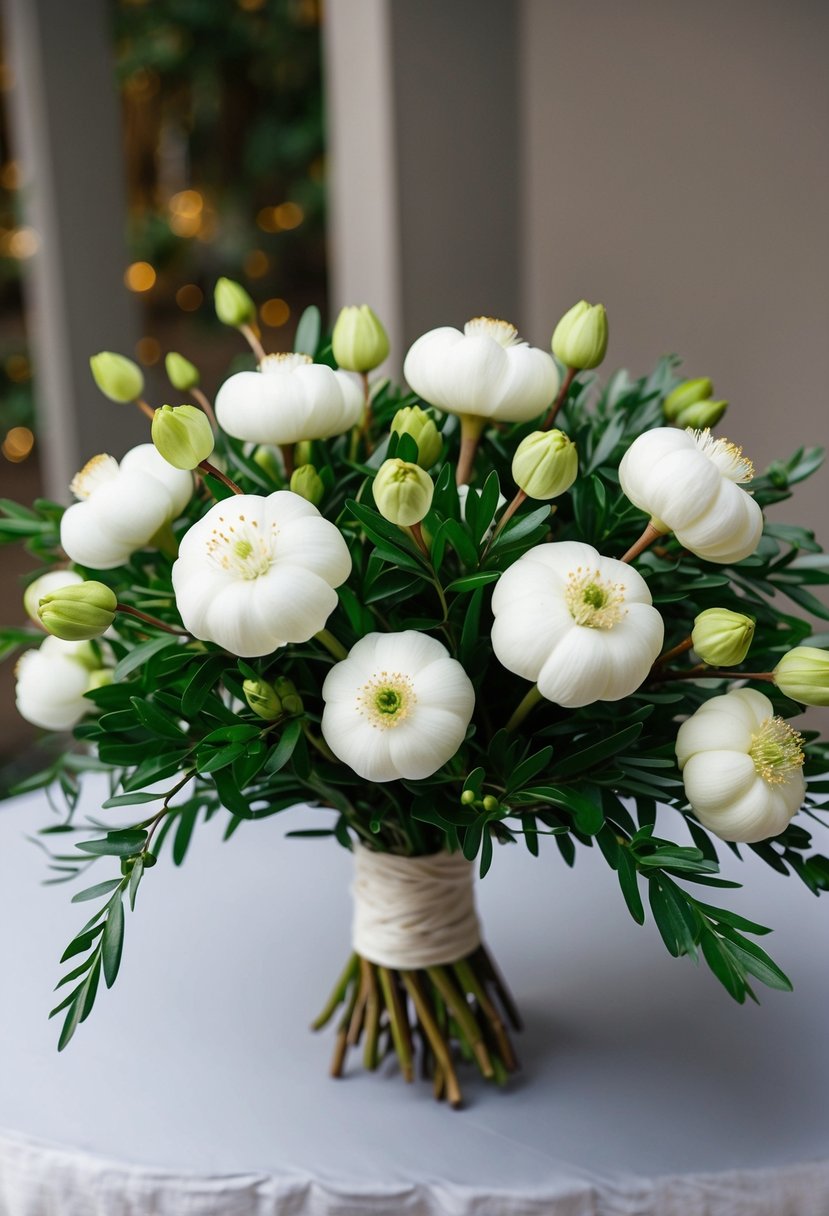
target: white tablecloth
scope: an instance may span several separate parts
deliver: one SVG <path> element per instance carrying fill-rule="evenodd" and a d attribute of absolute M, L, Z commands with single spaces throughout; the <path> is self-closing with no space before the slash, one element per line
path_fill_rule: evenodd
<path fill-rule="evenodd" d="M 286 828 L 325 824 L 325 812 L 299 809 L 242 828 L 224 845 L 218 821 L 200 829 L 181 871 L 165 858 L 143 880 L 135 913 L 128 914 L 123 970 L 64 1053 L 56 1054 L 57 1020 L 46 1021 L 62 948 L 96 905 L 68 906 L 72 887 L 39 887 L 45 860 L 23 836 L 50 819 L 42 795 L 0 804 L 0 1216 L 360 1216 L 364 1213 L 499 1216 L 825 1216 L 829 1209 L 829 904 L 754 862 L 729 867 L 749 884 L 747 892 L 723 893 L 735 908 L 778 929 L 765 943 L 796 984 L 793 996 L 760 989 L 762 1006 L 736 1007 L 703 968 L 668 958 L 652 924 L 639 928 L 629 919 L 613 876 L 596 850 L 584 851 L 570 872 L 550 846 L 536 862 L 520 848 L 496 850 L 494 867 L 478 892 L 486 933 L 525 1014 L 527 1029 L 518 1042 L 525 1070 L 506 1093 L 489 1088 L 468 1071 L 462 1078 L 468 1108 L 458 1113 L 434 1102 L 427 1084 L 404 1085 L 392 1072 L 366 1076 L 354 1058 L 345 1080 L 327 1078 L 331 1038 L 307 1030 L 348 952 L 350 859 L 330 841 L 284 840 Z M 100 785 L 90 785 L 84 805 L 97 811 Z M 92 882 L 109 876 L 114 864 L 104 860 Z"/>

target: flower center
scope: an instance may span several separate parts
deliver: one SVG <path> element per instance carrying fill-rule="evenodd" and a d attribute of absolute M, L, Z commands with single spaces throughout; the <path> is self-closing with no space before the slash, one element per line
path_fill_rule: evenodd
<path fill-rule="evenodd" d="M 686 433 L 690 435 L 699 450 L 716 465 L 723 476 L 736 483 L 748 483 L 754 478 L 755 470 L 752 461 L 743 456 L 742 449 L 724 438 L 715 439 L 708 427 L 701 431 L 686 427 Z"/>
<path fill-rule="evenodd" d="M 79 499 L 87 499 L 99 488 L 117 476 L 119 469 L 118 460 L 106 454 L 99 454 L 90 459 L 87 463 L 75 476 L 70 485 L 71 492 Z"/>
<path fill-rule="evenodd" d="M 763 780 L 772 785 L 784 783 L 799 768 L 804 764 L 803 736 L 779 716 L 767 718 L 752 736 L 749 752 L 757 773 Z"/>
<path fill-rule="evenodd" d="M 290 372 L 301 366 L 312 364 L 313 360 L 309 355 L 301 353 L 286 352 L 266 355 L 259 364 L 259 372 L 268 373 Z"/>
<path fill-rule="evenodd" d="M 569 575 L 565 591 L 565 602 L 576 624 L 591 628 L 610 629 L 626 614 L 624 595 L 625 589 L 623 584 L 614 584 L 601 577 L 598 570 L 589 571 L 579 567 Z"/>
<path fill-rule="evenodd" d="M 467 322 L 464 327 L 465 336 L 486 336 L 493 340 L 501 346 L 506 348 L 514 345 L 521 344 L 516 327 L 510 323 L 502 320 L 486 317 L 478 317 Z"/>
<path fill-rule="evenodd" d="M 232 523 L 221 515 L 216 527 L 212 529 L 207 545 L 208 556 L 223 569 L 244 580 L 252 580 L 268 573 L 272 563 L 274 542 L 277 529 L 275 522 L 270 525 L 270 533 L 262 534 L 257 520 L 248 521 L 245 516 L 239 515 Z"/>
<path fill-rule="evenodd" d="M 375 727 L 390 728 L 399 726 L 407 717 L 417 700 L 411 681 L 408 677 L 398 672 L 389 673 L 383 670 L 364 684 L 358 691 L 357 702 L 358 711 Z"/>

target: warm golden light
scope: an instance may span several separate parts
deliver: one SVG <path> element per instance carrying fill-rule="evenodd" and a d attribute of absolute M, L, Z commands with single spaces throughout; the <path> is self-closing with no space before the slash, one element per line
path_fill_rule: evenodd
<path fill-rule="evenodd" d="M 9 191 L 14 191 L 19 188 L 21 180 L 21 170 L 19 162 L 14 160 L 10 160 L 0 168 L 0 186 Z"/>
<path fill-rule="evenodd" d="M 175 194 L 170 198 L 168 206 L 171 212 L 182 216 L 191 217 L 200 214 L 204 205 L 203 197 L 200 192 L 192 189 L 186 189 Z"/>
<path fill-rule="evenodd" d="M 190 283 L 182 286 L 177 291 L 175 296 L 177 305 L 184 311 L 190 312 L 195 311 L 201 306 L 204 297 L 201 289 L 198 285 Z"/>
<path fill-rule="evenodd" d="M 260 309 L 260 315 L 263 323 L 270 327 L 280 327 L 286 323 L 290 316 L 290 309 L 285 300 L 280 298 L 271 298 L 263 303 Z"/>
<path fill-rule="evenodd" d="M 4 370 L 9 379 L 16 383 L 22 383 L 31 378 L 31 367 L 28 358 L 22 354 L 12 354 L 7 357 L 4 362 Z"/>
<path fill-rule="evenodd" d="M 135 347 L 136 358 L 145 365 L 152 365 L 158 362 L 161 356 L 161 347 L 159 342 L 154 337 L 146 336 L 138 340 Z"/>
<path fill-rule="evenodd" d="M 275 217 L 275 208 L 271 206 L 260 208 L 257 214 L 256 219 L 256 223 L 263 231 L 271 233 L 278 231 L 278 226 Z"/>
<path fill-rule="evenodd" d="M 29 428 L 22 426 L 12 427 L 8 432 L 0 448 L 4 457 L 9 461 L 15 463 L 23 462 L 30 454 L 35 442 L 33 433 Z"/>
<path fill-rule="evenodd" d="M 124 275 L 124 282 L 128 289 L 135 292 L 144 292 L 150 290 L 156 282 L 156 271 L 147 261 L 137 261 L 128 266 Z"/>
<path fill-rule="evenodd" d="M 250 252 L 246 257 L 243 264 L 243 268 L 246 275 L 251 278 L 260 278 L 266 274 L 270 266 L 270 259 L 264 251 L 256 249 Z"/>
<path fill-rule="evenodd" d="M 237 0 L 238 7 L 244 11 L 251 12 L 259 11 L 265 6 L 266 0 Z"/>
<path fill-rule="evenodd" d="M 40 240 L 36 231 L 28 226 L 9 231 L 3 238 L 2 245 L 2 252 L 7 256 L 22 260 L 30 257 L 39 249 Z"/>
<path fill-rule="evenodd" d="M 5 92 L 11 90 L 15 84 L 15 73 L 9 64 L 5 63 L 0 63 L 0 90 Z"/>
<path fill-rule="evenodd" d="M 304 218 L 304 213 L 302 208 L 297 204 L 288 200 L 274 208 L 273 215 L 274 220 L 278 228 L 286 230 L 294 229 L 300 225 Z"/>

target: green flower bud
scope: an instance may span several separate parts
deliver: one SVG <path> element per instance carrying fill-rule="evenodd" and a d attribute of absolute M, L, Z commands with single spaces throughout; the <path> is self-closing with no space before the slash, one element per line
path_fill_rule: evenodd
<path fill-rule="evenodd" d="M 25 590 L 23 596 L 23 606 L 28 616 L 36 625 L 40 625 L 39 610 L 40 600 L 50 592 L 58 590 L 70 585 L 79 585 L 84 581 L 81 576 L 73 571 L 64 569 L 53 569 L 35 579 Z"/>
<path fill-rule="evenodd" d="M 258 716 L 266 721 L 275 721 L 284 714 L 283 705 L 273 686 L 263 679 L 249 679 L 244 680 L 243 689 L 245 699 L 250 709 Z"/>
<path fill-rule="evenodd" d="M 295 469 L 290 480 L 290 490 L 309 501 L 313 506 L 318 506 L 324 495 L 324 485 L 313 465 L 309 464 L 304 464 Z"/>
<path fill-rule="evenodd" d="M 313 441 L 307 440 L 302 440 L 294 446 L 294 463 L 295 467 L 299 467 L 303 465 L 312 463 Z"/>
<path fill-rule="evenodd" d="M 366 373 L 376 368 L 387 358 L 389 351 L 389 338 L 383 326 L 371 308 L 367 305 L 343 307 L 335 324 L 332 336 L 332 346 L 334 357 L 339 367 L 347 370 Z"/>
<path fill-rule="evenodd" d="M 710 378 L 703 377 L 685 380 L 676 386 L 665 398 L 663 402 L 663 413 L 666 420 L 675 422 L 680 412 L 701 401 L 709 399 L 713 392 L 713 383 Z"/>
<path fill-rule="evenodd" d="M 785 695 L 805 705 L 820 707 L 829 707 L 829 651 L 810 646 L 799 646 L 786 653 L 774 669 L 774 682 Z"/>
<path fill-rule="evenodd" d="M 39 601 L 39 617 L 45 629 L 51 634 L 65 641 L 87 641 L 101 635 L 112 625 L 117 605 L 117 599 L 113 591 L 102 583 L 90 580 L 79 584 L 70 585 L 48 593 Z"/>
<path fill-rule="evenodd" d="M 442 447 L 442 438 L 432 417 L 418 405 L 400 408 L 392 419 L 391 432 L 400 435 L 408 434 L 415 440 L 418 450 L 417 463 L 425 469 L 430 468 L 439 457 Z"/>
<path fill-rule="evenodd" d="M 188 392 L 199 385 L 200 377 L 198 370 L 190 361 L 177 352 L 169 352 L 165 358 L 165 367 L 167 375 L 173 387 L 181 392 Z"/>
<path fill-rule="evenodd" d="M 603 361 L 606 352 L 608 340 L 608 327 L 606 310 L 603 305 L 591 305 L 586 301 L 580 301 L 562 317 L 555 329 L 551 344 L 554 355 L 567 367 L 582 370 L 595 368 Z"/>
<path fill-rule="evenodd" d="M 474 803 L 476 799 L 476 795 L 472 789 L 467 789 L 462 792 L 460 799 L 461 804 L 466 805 L 470 805 Z"/>
<path fill-rule="evenodd" d="M 264 445 L 259 445 L 254 452 L 252 457 L 254 461 L 271 479 L 280 484 L 282 483 L 284 474 L 282 466 L 271 448 Z"/>
<path fill-rule="evenodd" d="M 691 635 L 693 648 L 704 663 L 717 667 L 736 666 L 744 661 L 754 636 L 755 620 L 749 616 L 722 608 L 712 608 L 703 611 L 696 617 Z"/>
<path fill-rule="evenodd" d="M 130 403 L 141 397 L 144 387 L 144 377 L 138 365 L 126 357 L 113 352 L 101 352 L 90 358 L 90 367 L 96 384 L 103 394 L 111 400 L 118 403 Z"/>
<path fill-rule="evenodd" d="M 419 465 L 397 459 L 389 459 L 382 464 L 373 482 L 373 492 L 378 511 L 388 521 L 400 526 L 410 526 L 420 522 L 430 510 L 434 489 L 432 479 Z"/>
<path fill-rule="evenodd" d="M 675 424 L 681 428 L 691 428 L 699 430 L 713 427 L 722 417 L 728 407 L 728 402 L 724 400 L 713 400 L 707 399 L 688 406 L 681 410 L 675 419 Z"/>
<path fill-rule="evenodd" d="M 192 405 L 173 406 L 165 405 L 155 411 L 151 427 L 152 441 L 160 454 L 170 465 L 182 470 L 193 470 L 213 452 L 215 440 L 209 420 L 202 410 Z"/>
<path fill-rule="evenodd" d="M 541 500 L 551 499 L 565 492 L 575 481 L 578 471 L 578 456 L 576 446 L 562 431 L 554 429 L 546 432 L 540 431 L 531 433 L 518 445 L 512 463 L 512 475 L 515 482 L 528 497 Z"/>
<path fill-rule="evenodd" d="M 295 715 L 301 714 L 304 709 L 303 701 L 299 695 L 293 682 L 286 677 L 279 677 L 274 682 L 275 689 L 282 703 L 283 709 L 286 714 Z"/>
<path fill-rule="evenodd" d="M 500 805 L 497 799 L 491 795 L 486 795 L 483 800 L 483 809 L 488 813 L 494 813 L 500 809 Z"/>
<path fill-rule="evenodd" d="M 252 324 L 256 318 L 256 309 L 252 299 L 241 285 L 232 280 L 222 277 L 217 281 L 214 292 L 214 301 L 216 314 L 219 320 L 225 325 L 236 328 Z"/>

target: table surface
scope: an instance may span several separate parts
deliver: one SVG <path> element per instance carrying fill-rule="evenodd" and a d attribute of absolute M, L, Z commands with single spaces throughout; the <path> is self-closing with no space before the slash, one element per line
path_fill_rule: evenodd
<path fill-rule="evenodd" d="M 827 1170 L 824 1213 L 829 1207 L 829 1052 L 827 1045 L 829 904 L 752 859 L 726 866 L 748 889 L 719 892 L 735 909 L 776 929 L 767 946 L 795 983 L 794 995 L 759 989 L 762 1005 L 735 1005 L 703 966 L 669 958 L 651 921 L 639 928 L 628 916 L 614 877 L 596 849 L 583 850 L 571 872 L 551 844 L 536 861 L 520 847 L 500 849 L 477 897 L 486 935 L 527 1020 L 518 1045 L 525 1069 L 505 1093 L 486 1086 L 469 1070 L 461 1078 L 468 1105 L 459 1113 L 435 1103 L 426 1084 L 403 1085 L 390 1060 L 379 1075 L 363 1074 L 355 1053 L 344 1080 L 326 1076 L 333 1038 L 307 1030 L 349 951 L 350 856 L 329 840 L 285 840 L 289 828 L 327 825 L 326 812 L 301 807 L 242 828 L 225 844 L 219 820 L 199 827 L 185 864 L 176 871 L 167 855 L 144 877 L 134 914 L 128 913 L 122 973 L 62 1054 L 55 1051 L 59 1019 L 47 1021 L 60 953 L 96 905 L 69 906 L 72 885 L 41 887 L 46 859 L 24 836 L 51 820 L 42 794 L 0 803 L 0 969 L 4 1031 L 0 1038 L 0 1123 L 11 1146 L 50 1144 L 136 1166 L 194 1176 L 253 1175 L 285 1180 L 316 1180 L 334 1193 L 364 1194 L 366 1211 L 369 1197 L 442 1186 L 527 1201 L 496 1212 L 558 1211 L 531 1203 L 599 1184 L 620 1195 L 638 1179 L 776 1169 L 812 1161 Z M 94 814 L 105 794 L 98 778 L 85 788 L 83 806 Z M 109 876 L 114 863 L 104 860 L 84 886 Z M 565 1211 L 637 1211 L 609 1206 Z"/>

